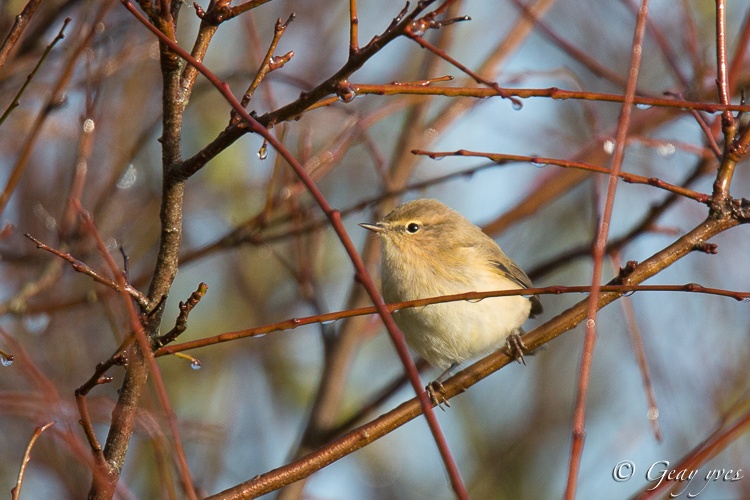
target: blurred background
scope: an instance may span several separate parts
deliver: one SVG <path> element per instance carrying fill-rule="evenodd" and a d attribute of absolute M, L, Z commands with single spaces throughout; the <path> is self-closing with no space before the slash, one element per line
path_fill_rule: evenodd
<path fill-rule="evenodd" d="M 26 163 L 0 218 L 0 349 L 15 356 L 15 362 L 0 368 L 0 489 L 13 488 L 26 446 L 37 426 L 55 422 L 34 444 L 21 498 L 82 498 L 88 490 L 91 474 L 73 392 L 113 353 L 129 330 L 121 298 L 23 237 L 26 232 L 109 276 L 93 237 L 78 224 L 68 205 L 74 197 L 88 210 L 113 257 L 123 266 L 122 247 L 131 283 L 145 291 L 154 268 L 160 230 L 161 164 L 161 81 L 158 42 L 119 2 L 45 1 L 0 72 L 3 107 L 8 106 L 68 17 L 72 19 L 6 120 L 0 132 L 0 186 L 7 186 L 21 161 Z M 591 284 L 590 248 L 606 187 L 605 176 L 532 163 L 495 164 L 480 158 L 454 157 L 436 161 L 410 152 L 467 150 L 579 160 L 608 167 L 620 104 L 581 99 L 527 98 L 519 109 L 507 99 L 368 94 L 303 113 L 299 120 L 277 124 L 273 131 L 305 166 L 333 207 L 343 210 L 345 226 L 377 279 L 379 248 L 356 223 L 376 220 L 401 200 L 436 197 L 484 228 L 539 286 Z M 749 415 L 750 319 L 748 304 L 724 297 L 691 293 L 639 292 L 600 311 L 578 498 L 627 498 L 657 483 L 646 481 L 647 467 L 662 460 L 675 466 L 719 428 Z M 178 419 L 193 479 L 203 494 L 212 494 L 274 468 L 323 442 L 303 440 L 304 430 L 336 428 L 404 371 L 377 316 L 302 327 L 189 351 L 201 364 L 169 355 L 158 360 Z M 181 267 L 165 306 L 164 332 L 173 326 L 179 306 L 204 281 L 209 291 L 193 311 L 181 342 L 295 318 L 369 305 L 341 244 L 287 164 L 255 134 L 240 138 L 187 182 Z M 561 335 L 523 365 L 509 365 L 451 401 L 451 408 L 437 415 L 473 498 L 557 498 L 566 487 L 583 326 Z M 424 38 L 501 87 L 623 94 L 635 24 L 634 1 L 520 0 L 489 2 L 466 0 L 453 3 L 445 17 L 470 16 L 471 20 L 429 31 Z M 295 52 L 290 62 L 265 77 L 248 107 L 260 116 L 290 102 L 334 74 L 348 60 L 349 1 L 272 0 L 219 26 L 204 63 L 241 96 L 252 80 L 271 41 L 276 20 L 296 14 L 273 53 Z M 324 499 L 453 498 L 443 465 L 424 419 L 419 418 L 309 477 L 301 491 L 286 490 L 285 496 Z M 667 91 L 689 100 L 717 102 L 714 3 L 652 0 L 637 93 L 659 98 Z M 718 163 L 696 118 L 683 109 L 635 108 L 622 170 L 710 193 Z M 630 234 L 604 264 L 604 282 L 626 261 L 646 259 L 706 219 L 708 207 L 647 185 L 620 183 L 610 234 L 613 241 Z M 124 498 L 168 498 L 179 490 L 167 427 L 152 388 L 148 389 L 117 494 Z M 699 283 L 703 286 L 748 291 L 750 228 L 739 226 L 717 236 L 718 255 L 695 252 L 654 277 L 648 284 Z M 432 86 L 478 86 L 460 71 L 403 36 L 388 44 L 348 79 L 350 84 L 384 85 L 452 75 L 455 79 Z M 185 159 L 197 154 L 227 126 L 230 106 L 200 76 L 185 115 L 182 149 Z M 702 482 L 711 469 L 750 469 L 746 424 L 701 469 L 688 491 L 723 499 L 750 497 L 750 480 Z M 726 30 L 734 104 L 750 81 L 747 58 L 749 5 L 728 1 Z M 358 0 L 360 45 L 385 31 L 405 4 L 396 0 Z M 104 441 L 124 370 L 114 367 L 112 383 L 94 388 L 88 399 L 98 437 Z M 586 297 L 569 294 L 542 296 L 546 313 L 526 324 L 528 331 Z M 176 39 L 189 50 L 200 24 L 191 6 L 182 6 Z M 631 336 L 640 331 L 658 412 L 650 406 Z M 369 413 L 364 422 L 415 396 L 406 385 Z M 0 26 L 5 34 L 26 2 L 0 3 Z M 735 198 L 749 195 L 747 162 L 739 164 L 731 190 Z M 632 479 L 615 482 L 612 469 L 624 459 L 636 465 Z M 721 148 L 719 114 L 699 113 Z M 539 24 L 523 14 L 522 4 L 535 11 Z M 422 374 L 425 383 L 439 375 L 430 368 Z"/>

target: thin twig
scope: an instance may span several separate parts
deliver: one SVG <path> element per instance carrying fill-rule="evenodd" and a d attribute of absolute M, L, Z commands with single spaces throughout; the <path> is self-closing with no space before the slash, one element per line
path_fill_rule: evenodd
<path fill-rule="evenodd" d="M 726 47 L 726 5 L 725 0 L 716 0 L 716 47 L 717 69 L 717 81 L 719 100 L 722 104 L 727 105 L 731 101 L 729 93 L 728 71 Z M 723 118 L 726 122 L 731 123 L 734 118 L 728 111 L 724 111 Z"/>
<path fill-rule="evenodd" d="M 426 28 L 422 27 L 412 28 L 406 31 L 406 35 L 408 36 L 422 47 L 435 54 L 468 75 L 478 83 L 488 86 L 500 97 L 510 100 L 515 108 L 519 109 L 522 105 L 521 101 L 513 96 L 509 91 L 500 87 L 497 83 L 484 78 L 464 65 L 441 49 L 427 42 L 421 35 Z M 470 20 L 467 17 L 460 20 Z"/>
<path fill-rule="evenodd" d="M 55 38 L 48 44 L 31 73 L 27 77 L 24 83 L 19 90 L 0 118 L 0 125 L 2 125 L 10 114 L 19 104 L 20 98 L 44 62 L 54 46 L 61 40 L 64 38 L 64 30 L 72 19 L 69 17 L 64 20 L 63 25 Z"/>
<path fill-rule="evenodd" d="M 266 3 L 272 0 L 250 0 L 245 3 L 232 7 L 230 15 L 226 19 L 226 20 L 230 19 Z"/>
<path fill-rule="evenodd" d="M 678 83 L 682 89 L 688 89 L 691 83 L 680 67 L 679 63 L 680 59 L 670 45 L 670 40 L 666 37 L 664 33 L 651 19 L 647 19 L 647 28 L 660 50 L 664 59 L 665 59 L 670 70 L 676 78 Z M 638 15 L 638 5 L 632 0 L 620 0 L 634 15 Z"/>
<path fill-rule="evenodd" d="M 75 392 L 75 397 L 80 417 L 79 422 L 83 430 L 90 447 L 93 458 L 98 470 L 102 471 L 106 470 L 105 458 L 103 453 L 103 449 L 95 433 L 87 402 L 86 395 L 78 389 Z M 100 383 L 108 382 L 112 380 L 110 376 L 105 379 L 102 379 Z"/>
<path fill-rule="evenodd" d="M 70 416 L 66 411 L 69 401 L 62 399 L 55 385 L 32 360 L 19 341 L 0 328 L 0 337 L 11 346 L 16 354 L 19 369 L 25 373 L 28 380 L 37 388 L 43 399 L 45 408 L 54 408 L 64 412 L 59 416 L 65 421 Z M 55 432 L 65 441 L 79 462 L 90 468 L 93 474 L 93 482 L 104 482 L 106 477 L 93 461 L 90 453 L 83 444 L 78 435 L 73 432 L 73 427 L 66 425 Z M 27 394 L 23 399 L 29 399 Z"/>
<path fill-rule="evenodd" d="M 494 88 L 472 87 L 429 86 L 415 85 L 373 84 L 351 82 L 349 87 L 358 95 L 364 95 L 371 94 L 375 96 L 394 95 L 437 95 L 451 97 L 469 97 L 479 99 L 484 99 L 494 97 L 515 97 L 526 99 L 534 97 L 539 98 L 550 98 L 556 100 L 581 100 L 599 102 L 623 103 L 625 98 L 622 94 L 616 94 L 585 91 L 574 91 L 556 87 L 542 88 L 503 88 L 501 93 Z M 634 96 L 633 103 L 648 107 L 673 108 L 687 110 L 692 109 L 715 113 L 721 111 L 750 111 L 750 106 L 741 104 L 727 104 L 651 97 L 645 96 Z"/>
<path fill-rule="evenodd" d="M 738 123 L 731 111 L 727 109 L 722 112 L 721 118 L 722 130 L 724 137 L 724 149 L 723 160 L 714 183 L 713 197 L 715 205 L 714 210 L 719 212 L 724 208 L 722 205 L 729 195 L 729 189 L 736 164 L 739 159 L 734 148 L 734 143 L 737 131 Z M 719 100 L 722 105 L 730 103 L 726 47 L 726 5 L 725 0 L 716 0 L 716 50 L 717 82 Z"/>
<path fill-rule="evenodd" d="M 42 432 L 52 426 L 56 422 L 52 421 L 36 428 L 27 446 L 20 468 L 17 480 L 15 487 L 11 489 L 12 500 L 17 500 L 19 499 L 26 468 L 31 458 L 30 456 L 32 448 Z"/>
<path fill-rule="evenodd" d="M 328 323 L 350 317 L 378 314 L 378 310 L 372 306 L 288 319 L 280 322 L 226 333 L 210 337 L 162 347 L 155 351 L 154 356 L 158 357 L 249 337 L 263 336 L 273 332 L 292 330 L 302 326 L 320 323 Z M 591 293 L 592 286 L 567 286 L 555 285 L 546 287 L 480 292 L 468 292 L 386 304 L 387 309 L 392 312 L 408 308 L 421 307 L 433 304 L 458 301 L 476 301 L 494 297 L 502 297 L 522 295 L 557 295 L 571 293 Z M 627 295 L 637 292 L 676 292 L 697 293 L 727 297 L 740 301 L 750 301 L 750 291 L 739 291 L 705 287 L 694 282 L 680 285 L 629 285 L 616 284 L 600 285 L 599 291 Z"/>
<path fill-rule="evenodd" d="M 294 20 L 296 14 L 291 14 L 283 24 L 280 18 L 277 20 L 272 41 L 257 73 L 241 100 L 241 104 L 244 108 L 248 105 L 255 91 L 261 82 L 269 72 L 282 67 L 293 57 L 294 52 L 290 51 L 286 54 L 282 56 L 275 56 L 273 55 L 280 40 L 289 24 Z"/>
<path fill-rule="evenodd" d="M 696 201 L 707 205 L 711 199 L 710 195 L 693 191 L 680 186 L 674 185 L 655 177 L 646 177 L 625 172 L 612 172 L 607 168 L 582 162 L 534 156 L 487 153 L 463 150 L 451 152 L 431 152 L 413 149 L 412 154 L 424 155 L 434 159 L 450 156 L 484 157 L 497 162 L 525 162 L 540 166 L 549 165 L 554 165 L 612 175 L 629 183 L 634 183 L 651 185 Z"/>
<path fill-rule="evenodd" d="M 175 326 L 167 333 L 154 340 L 154 349 L 157 349 L 174 341 L 187 329 L 187 322 L 189 314 L 203 297 L 207 291 L 208 287 L 205 283 L 201 282 L 196 291 L 191 294 L 187 301 L 183 302 L 179 302 L 179 308 L 180 312 L 175 322 Z"/>
<path fill-rule="evenodd" d="M 70 263 L 74 270 L 90 277 L 96 282 L 104 285 L 118 292 L 125 292 L 139 304 L 142 308 L 147 309 L 149 305 L 149 301 L 142 293 L 125 281 L 124 288 L 114 280 L 103 277 L 84 263 L 76 259 L 69 253 L 64 253 L 49 246 L 28 234 L 23 235 L 36 244 L 37 248 L 44 250 L 57 256 Z"/>
<path fill-rule="evenodd" d="M 696 109 L 691 109 L 690 112 L 703 132 L 707 142 L 716 159 L 720 161 L 722 156 L 721 148 L 718 145 L 709 125 L 706 122 L 702 115 Z M 682 99 L 682 95 L 678 93 L 665 92 L 666 95 L 673 95 L 681 99 Z"/>

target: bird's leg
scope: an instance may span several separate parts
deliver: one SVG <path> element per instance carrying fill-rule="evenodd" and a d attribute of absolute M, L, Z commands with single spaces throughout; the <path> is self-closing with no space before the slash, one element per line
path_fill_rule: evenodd
<path fill-rule="evenodd" d="M 529 350 L 523 341 L 520 333 L 523 333 L 523 330 L 514 330 L 508 337 L 506 340 L 506 346 L 508 353 L 511 357 L 515 358 L 518 363 L 526 365 L 524 358 L 524 354 Z"/>
<path fill-rule="evenodd" d="M 458 366 L 458 363 L 453 363 L 450 367 L 441 374 L 438 378 L 427 385 L 425 389 L 431 402 L 442 410 L 445 411 L 442 405 L 445 404 L 448 408 L 450 405 L 445 395 L 445 389 L 442 383 L 443 379 L 452 372 L 452 370 Z"/>

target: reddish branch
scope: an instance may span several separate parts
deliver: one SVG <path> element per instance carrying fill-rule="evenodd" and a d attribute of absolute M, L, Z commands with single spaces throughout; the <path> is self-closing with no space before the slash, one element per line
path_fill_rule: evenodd
<path fill-rule="evenodd" d="M 449 97 L 469 97 L 481 99 L 506 95 L 510 98 L 530 98 L 534 97 L 549 98 L 556 100 L 567 100 L 571 99 L 588 101 L 601 102 L 624 103 L 624 96 L 620 94 L 615 94 L 581 91 L 575 91 L 552 87 L 540 89 L 534 88 L 527 89 L 519 88 L 503 88 L 501 93 L 493 88 L 471 87 L 444 87 L 415 85 L 375 84 L 351 83 L 350 87 L 358 95 L 399 95 L 403 94 L 416 95 L 437 95 Z M 648 107 L 673 108 L 688 110 L 692 109 L 712 113 L 727 111 L 750 111 L 750 106 L 743 104 L 724 104 L 676 99 L 656 98 L 644 96 L 634 96 L 632 103 Z"/>
<path fill-rule="evenodd" d="M 623 159 L 639 72 L 648 11 L 648 0 L 642 0 L 641 7 L 638 13 L 636 27 L 632 42 L 631 59 L 623 103 L 617 126 L 615 149 L 612 159 L 604 209 L 594 242 L 592 251 L 593 265 L 592 289 L 587 305 L 586 331 L 583 344 L 575 409 L 574 413 L 570 462 L 565 498 L 569 500 L 573 500 L 575 496 L 585 436 L 585 420 L 589 387 L 597 334 L 596 321 L 599 304 L 602 272 L 614 202 Z"/>
<path fill-rule="evenodd" d="M 153 354 L 158 357 L 249 337 L 263 336 L 269 333 L 292 330 L 302 326 L 321 323 L 328 323 L 345 318 L 375 314 L 379 313 L 374 306 L 370 306 L 285 320 L 280 322 L 227 333 L 168 346 L 161 347 Z M 494 297 L 521 295 L 537 295 L 579 293 L 591 293 L 591 286 L 550 286 L 520 290 L 507 290 L 483 292 L 471 292 L 386 304 L 387 309 L 392 312 L 403 309 L 417 307 L 446 302 L 461 301 L 474 301 Z M 612 284 L 600 286 L 600 291 L 629 295 L 636 292 L 684 292 L 706 294 L 727 297 L 740 301 L 750 301 L 750 291 L 737 291 L 706 287 L 695 283 L 679 285 L 632 285 Z"/>
<path fill-rule="evenodd" d="M 710 195 L 696 192 L 683 187 L 674 185 L 654 177 L 649 178 L 635 174 L 624 172 L 612 172 L 607 168 L 583 162 L 542 157 L 478 152 L 463 150 L 451 152 L 431 152 L 413 149 L 412 154 L 423 155 L 436 159 L 451 156 L 482 157 L 487 158 L 499 163 L 514 162 L 525 162 L 540 166 L 551 165 L 590 171 L 619 177 L 626 182 L 650 185 L 675 193 L 687 198 L 706 204 L 711 200 Z"/>

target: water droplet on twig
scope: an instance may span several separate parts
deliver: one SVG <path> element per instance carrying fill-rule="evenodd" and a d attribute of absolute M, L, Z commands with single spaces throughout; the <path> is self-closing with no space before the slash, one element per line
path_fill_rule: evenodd
<path fill-rule="evenodd" d="M 356 91 L 347 85 L 346 87 L 342 87 L 337 90 L 337 96 L 341 102 L 348 103 L 354 100 L 357 96 Z"/>
<path fill-rule="evenodd" d="M 418 37 L 423 36 L 428 26 L 425 20 L 421 19 L 413 21 L 409 28 L 409 33 L 414 36 Z"/>
<path fill-rule="evenodd" d="M 267 143 L 265 140 L 262 145 L 257 154 L 259 159 L 261 160 L 265 160 L 268 156 L 268 150 Z"/>

